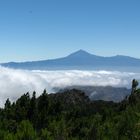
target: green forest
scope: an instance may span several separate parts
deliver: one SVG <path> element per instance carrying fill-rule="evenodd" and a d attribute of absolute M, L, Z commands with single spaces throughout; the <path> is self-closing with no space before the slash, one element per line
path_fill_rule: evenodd
<path fill-rule="evenodd" d="M 90 101 L 88 97 L 82 91 L 74 89 L 65 91 L 62 93 L 52 94 L 48 94 L 46 90 L 38 97 L 36 97 L 36 92 L 23 94 L 21 97 L 14 102 L 12 102 L 8 99 L 6 100 L 4 108 L 0 108 L 0 140 L 140 140 L 140 90 L 138 87 L 138 83 L 135 79 L 132 82 L 132 90 L 131 95 L 127 97 L 119 103 L 110 102 L 102 101 Z"/>

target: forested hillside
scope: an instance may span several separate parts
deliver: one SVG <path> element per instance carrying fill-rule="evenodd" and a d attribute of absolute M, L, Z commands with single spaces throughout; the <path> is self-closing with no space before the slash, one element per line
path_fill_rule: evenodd
<path fill-rule="evenodd" d="M 55 92 L 56 91 L 63 92 L 67 90 L 73 89 L 77 89 L 83 91 L 85 94 L 86 95 L 90 98 L 90 100 L 94 101 L 97 100 L 102 100 L 107 101 L 120 102 L 125 99 L 125 97 L 131 94 L 131 89 L 128 89 L 123 87 L 119 87 L 105 86 L 67 86 L 69 87 L 61 88 L 59 87 L 53 88 Z"/>
<path fill-rule="evenodd" d="M 40 97 L 36 98 L 36 92 L 33 93 L 31 97 L 29 93 L 27 93 L 22 96 L 15 102 L 12 104 L 8 98 L 5 104 L 5 107 L 0 109 L 0 140 L 140 140 L 140 89 L 137 88 L 138 84 L 137 80 L 133 80 L 132 87 L 132 91 L 131 95 L 121 102 L 117 103 L 102 101 L 90 101 L 88 97 L 81 91 L 76 89 L 64 91 L 63 93 L 55 94 L 47 94 L 47 91 L 45 89 Z"/>

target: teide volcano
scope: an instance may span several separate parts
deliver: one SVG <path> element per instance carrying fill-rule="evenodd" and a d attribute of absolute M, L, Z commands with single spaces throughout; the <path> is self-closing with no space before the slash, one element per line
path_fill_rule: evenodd
<path fill-rule="evenodd" d="M 35 61 L 21 62 L 16 62 L 2 63 L 1 65 L 6 67 L 20 69 L 41 70 L 50 70 L 75 69 L 97 69 L 99 68 L 108 70 L 108 68 L 111 68 L 115 70 L 118 68 L 123 67 L 131 67 L 140 68 L 140 59 L 137 59 L 132 57 L 120 55 L 110 57 L 106 57 L 94 55 L 87 52 L 83 50 L 79 50 L 79 51 L 73 53 L 65 57 L 56 59 L 48 60 Z"/>

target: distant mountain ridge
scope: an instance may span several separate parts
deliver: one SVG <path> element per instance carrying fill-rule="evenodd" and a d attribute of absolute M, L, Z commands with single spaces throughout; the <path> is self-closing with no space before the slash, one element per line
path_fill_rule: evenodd
<path fill-rule="evenodd" d="M 140 67 L 140 59 L 135 58 L 127 56 L 120 55 L 109 57 L 104 57 L 91 54 L 83 50 L 79 50 L 79 51 L 73 53 L 65 57 L 56 59 L 48 60 L 33 61 L 25 62 L 15 62 L 3 63 L 0 65 L 11 68 L 24 69 L 30 69 L 34 70 L 38 69 L 42 70 L 53 69 L 74 69 L 76 68 L 81 69 L 85 69 L 91 67 L 128 67 Z"/>
<path fill-rule="evenodd" d="M 127 95 L 128 97 L 131 93 L 131 89 L 123 88 L 124 87 L 119 87 L 103 86 L 71 86 L 63 88 L 57 87 L 54 88 L 54 89 L 57 93 L 58 91 L 63 93 L 65 91 L 75 89 L 79 90 L 84 92 L 86 96 L 87 96 L 92 100 L 100 100 L 107 101 L 120 102 L 126 98 Z"/>

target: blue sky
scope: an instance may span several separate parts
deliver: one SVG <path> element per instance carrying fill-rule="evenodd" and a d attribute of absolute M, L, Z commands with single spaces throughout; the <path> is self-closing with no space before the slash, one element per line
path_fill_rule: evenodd
<path fill-rule="evenodd" d="M 37 60 L 44 59 L 55 58 L 66 55 L 77 50 L 82 49 L 86 50 L 92 53 L 97 55 L 110 56 L 119 54 L 132 56 L 140 58 L 140 7 L 140 0 L 0 0 L 0 62 L 14 61 L 18 61 Z"/>

